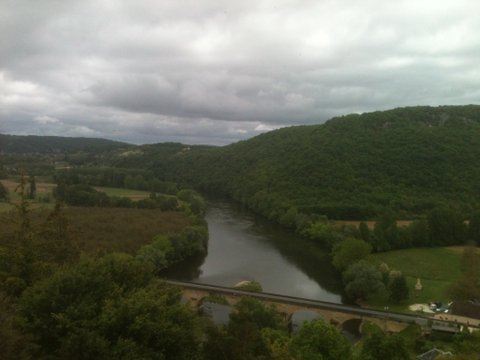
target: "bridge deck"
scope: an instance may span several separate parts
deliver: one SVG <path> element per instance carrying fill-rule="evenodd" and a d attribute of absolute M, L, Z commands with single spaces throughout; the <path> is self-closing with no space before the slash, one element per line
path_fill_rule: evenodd
<path fill-rule="evenodd" d="M 433 321 L 438 325 L 447 329 L 459 328 L 459 325 L 468 325 L 458 321 L 441 320 L 419 315 L 411 315 L 379 310 L 368 309 L 354 306 L 339 304 L 322 301 L 268 293 L 261 293 L 249 292 L 227 287 L 187 282 L 174 281 L 168 280 L 167 282 L 181 287 L 204 292 L 221 294 L 234 297 L 248 296 L 272 303 L 293 305 L 297 307 L 322 310 L 337 314 L 342 320 L 354 318 L 365 318 L 384 321 L 382 322 L 396 322 L 404 324 L 409 324 L 414 323 L 424 327 L 430 327 Z M 326 317 L 333 318 L 334 314 Z M 327 315 L 322 311 L 323 315 Z"/>

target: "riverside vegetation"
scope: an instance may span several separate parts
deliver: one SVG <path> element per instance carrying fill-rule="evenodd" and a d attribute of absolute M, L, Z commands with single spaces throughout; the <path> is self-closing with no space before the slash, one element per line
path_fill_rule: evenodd
<path fill-rule="evenodd" d="M 323 125 L 294 127 L 277 130 L 226 147 L 188 146 L 177 144 L 164 144 L 133 146 L 117 143 L 103 143 L 103 150 L 90 152 L 84 148 L 70 147 L 65 139 L 62 152 L 35 151 L 35 146 L 21 152 L 23 138 L 9 138 L 10 147 L 3 147 L 0 176 L 19 174 L 22 167 L 31 174 L 55 177 L 58 183 L 57 196 L 72 205 L 168 209 L 182 204 L 189 201 L 190 214 L 201 214 L 201 200 L 194 191 L 178 191 L 191 186 L 203 192 L 226 196 L 240 202 L 256 212 L 297 232 L 331 251 L 332 261 L 344 275 L 346 294 L 352 301 L 365 301 L 403 303 L 408 296 L 408 288 L 414 275 L 401 270 L 394 260 L 389 260 L 380 254 L 394 254 L 392 250 L 458 245 L 463 245 L 469 241 L 474 244 L 480 240 L 480 199 L 477 194 L 480 181 L 480 106 L 418 107 L 334 118 Z M 477 252 L 468 250 L 463 257 L 463 269 L 449 279 L 455 284 L 446 290 L 452 298 L 479 299 Z M 171 261 L 177 261 L 170 242 L 161 236 L 138 253 L 136 260 L 146 263 L 157 273 Z M 104 194 L 93 187 L 110 186 L 150 191 L 153 195 L 139 203 Z M 337 226 L 335 220 L 358 220 L 377 219 L 372 230 L 362 221 L 358 226 Z M 12 290 L 26 285 L 21 282 L 11 281 Z M 397 226 L 397 219 L 412 220 L 405 226 Z M 454 342 L 457 353 L 473 351 L 464 349 Z M 462 335 L 460 342 L 470 343 L 467 335 Z M 179 248 L 188 247 L 190 240 L 186 240 Z M 459 254 L 455 263 L 461 263 Z"/>

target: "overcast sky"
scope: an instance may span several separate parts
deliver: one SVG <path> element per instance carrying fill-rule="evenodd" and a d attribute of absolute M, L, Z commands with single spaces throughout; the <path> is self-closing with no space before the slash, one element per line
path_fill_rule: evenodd
<path fill-rule="evenodd" d="M 137 143 L 175 141 L 191 144 L 226 144 L 283 126 L 321 123 L 336 115 L 414 105 L 480 104 L 480 0 L 297 0 L 293 1 L 149 0 L 0 0 L 0 133 L 101 137 Z"/>

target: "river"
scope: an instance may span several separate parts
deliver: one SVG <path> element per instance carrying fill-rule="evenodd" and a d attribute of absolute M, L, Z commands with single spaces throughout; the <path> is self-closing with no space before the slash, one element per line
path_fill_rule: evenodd
<path fill-rule="evenodd" d="M 260 282 L 265 292 L 333 302 L 341 304 L 341 280 L 331 265 L 326 251 L 306 240 L 250 212 L 235 204 L 218 200 L 209 200 L 205 218 L 209 227 L 208 255 L 190 260 L 171 269 L 165 276 L 171 279 L 226 286 L 233 286 L 242 280 L 254 280 Z"/>

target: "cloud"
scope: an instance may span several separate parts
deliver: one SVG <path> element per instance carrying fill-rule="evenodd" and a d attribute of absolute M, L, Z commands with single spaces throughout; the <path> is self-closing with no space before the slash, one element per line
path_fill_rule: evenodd
<path fill-rule="evenodd" d="M 0 42 L 3 46 L 0 61 L 0 131 L 12 133 L 43 133 L 98 136 L 137 142 L 172 141 L 226 144 L 283 126 L 320 123 L 335 115 L 384 109 L 401 106 L 479 103 L 480 73 L 478 69 L 480 54 L 480 22 L 476 19 L 480 4 L 473 0 L 437 0 L 392 2 L 377 0 L 312 1 L 274 0 L 237 2 L 213 0 L 159 1 L 144 0 L 115 2 L 106 0 L 71 1 L 45 0 L 39 3 L 23 0 L 6 0 L 0 3 Z"/>
<path fill-rule="evenodd" d="M 59 121 L 59 120 L 53 117 L 47 116 L 48 115 L 45 115 L 41 116 L 36 116 L 33 120 L 41 125 L 58 123 Z"/>

